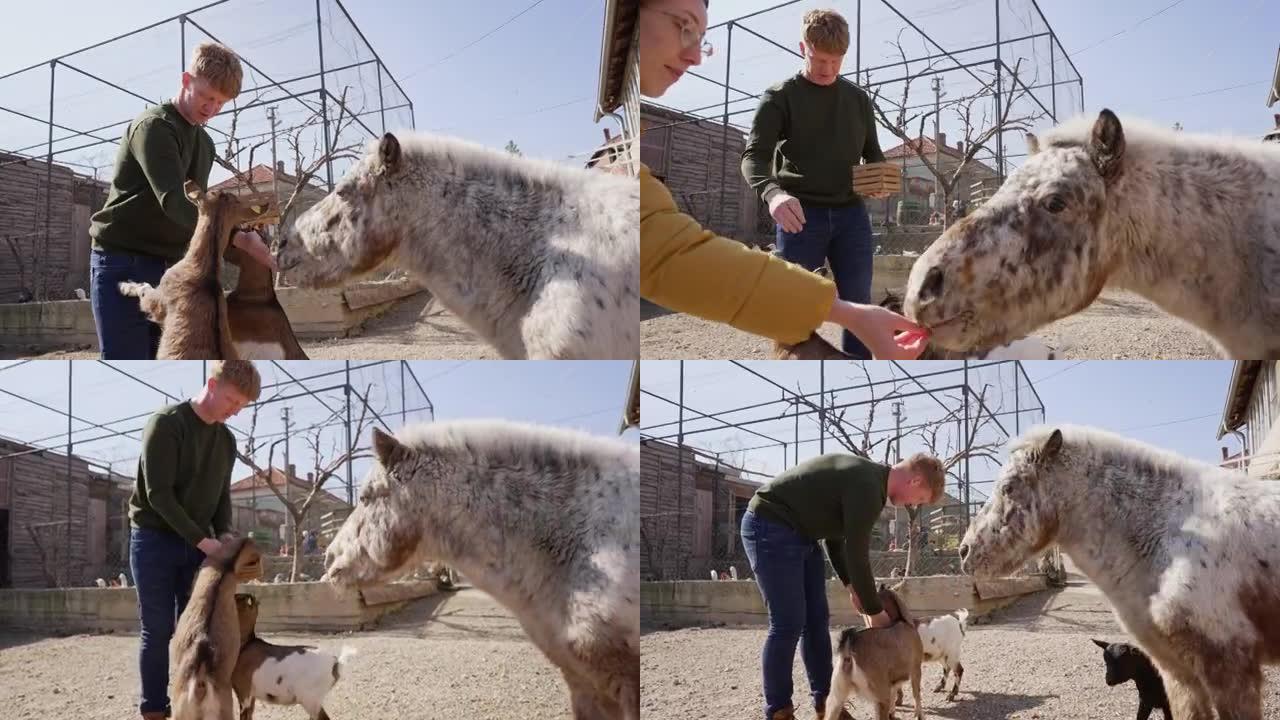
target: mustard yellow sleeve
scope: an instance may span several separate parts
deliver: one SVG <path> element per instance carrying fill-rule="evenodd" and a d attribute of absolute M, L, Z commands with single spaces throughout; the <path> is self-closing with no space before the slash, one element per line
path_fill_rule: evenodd
<path fill-rule="evenodd" d="M 833 282 L 785 260 L 703 229 L 696 220 L 678 210 L 668 190 L 641 165 L 641 250 L 640 289 L 644 298 L 672 310 L 731 325 L 741 330 L 791 344 L 802 342 L 824 321 L 837 293 Z"/>

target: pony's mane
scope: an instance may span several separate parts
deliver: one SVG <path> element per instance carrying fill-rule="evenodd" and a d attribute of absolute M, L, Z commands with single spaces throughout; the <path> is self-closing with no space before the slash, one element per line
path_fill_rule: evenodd
<path fill-rule="evenodd" d="M 1175 131 L 1167 127 L 1157 125 L 1143 119 L 1119 116 L 1127 147 L 1156 153 L 1171 145 L 1193 151 L 1239 152 L 1255 157 L 1260 153 L 1272 153 L 1280 160 L 1280 143 L 1264 143 L 1257 137 Z M 1089 115 L 1077 115 L 1038 135 L 1042 147 L 1046 148 L 1054 144 L 1086 144 L 1098 115 Z"/>
<path fill-rule="evenodd" d="M 1118 457 L 1151 466 L 1198 473 L 1218 467 L 1179 455 L 1175 453 L 1098 428 L 1068 424 L 1036 426 L 1010 442 L 1008 448 L 1009 454 L 1043 445 L 1055 428 L 1063 433 L 1063 452 L 1075 455 L 1104 455 L 1110 458 Z"/>
<path fill-rule="evenodd" d="M 408 447 L 420 451 L 444 451 L 461 452 L 482 463 L 512 463 L 559 466 L 589 462 L 606 462 L 638 456 L 637 448 L 616 439 L 592 435 L 581 431 L 503 420 L 478 419 L 416 424 L 405 427 L 396 432 L 397 439 Z"/>
<path fill-rule="evenodd" d="M 537 158 L 521 157 L 455 137 L 415 131 L 398 131 L 393 134 L 399 142 L 403 155 L 410 160 L 425 160 L 430 165 L 444 164 L 464 175 L 479 175 L 513 179 L 540 184 L 563 185 L 567 183 L 581 183 L 584 177 L 598 180 L 602 177 L 622 179 L 599 172 Z M 365 157 L 377 156 L 380 141 L 376 139 L 369 143 Z"/>

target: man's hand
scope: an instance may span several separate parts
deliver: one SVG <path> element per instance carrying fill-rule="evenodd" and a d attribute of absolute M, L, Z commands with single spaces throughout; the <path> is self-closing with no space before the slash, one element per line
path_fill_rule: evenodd
<path fill-rule="evenodd" d="M 231 243 L 257 262 L 269 268 L 273 271 L 278 272 L 279 268 L 270 250 L 262 238 L 256 231 L 236 231 Z"/>
<path fill-rule="evenodd" d="M 222 543 L 218 540 L 213 538 L 206 538 L 197 543 L 197 548 L 208 557 L 213 556 L 219 553 L 222 547 Z"/>
<path fill-rule="evenodd" d="M 872 628 L 882 628 L 887 627 L 893 623 L 886 611 L 883 610 L 875 615 L 869 617 L 868 626 Z"/>
<path fill-rule="evenodd" d="M 800 232 L 806 222 L 800 202 L 794 197 L 784 192 L 779 192 L 771 197 L 768 205 L 770 214 L 778 225 L 786 232 L 791 233 Z"/>
<path fill-rule="evenodd" d="M 868 193 L 863 196 L 870 199 L 878 200 L 882 200 L 887 198 L 891 196 L 891 193 L 887 192 L 877 192 L 873 193 Z"/>

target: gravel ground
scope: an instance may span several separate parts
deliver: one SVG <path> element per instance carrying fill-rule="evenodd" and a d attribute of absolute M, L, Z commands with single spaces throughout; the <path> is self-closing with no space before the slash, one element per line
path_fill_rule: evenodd
<path fill-rule="evenodd" d="M 1067 588 L 1029 596 L 970 627 L 964 645 L 964 678 L 956 702 L 945 702 L 945 694 L 931 692 L 942 672 L 937 664 L 925 664 L 922 682 L 924 717 L 957 720 L 1033 719 L 1076 720 L 1129 720 L 1137 715 L 1138 695 L 1132 683 L 1113 688 L 1105 686 L 1102 653 L 1090 641 L 1091 637 L 1118 642 L 1124 638 L 1103 596 L 1083 579 L 1074 575 Z M 759 676 L 759 653 L 766 633 L 763 628 L 738 629 L 720 628 L 646 632 L 641 639 L 642 715 L 647 718 L 748 718 L 762 715 L 763 700 Z M 1280 668 L 1269 668 L 1264 689 L 1264 718 L 1280 718 Z M 813 718 L 802 664 L 797 656 L 794 677 L 795 699 L 800 720 Z M 856 719 L 873 717 L 872 705 L 858 702 L 850 710 Z M 913 717 L 907 708 L 899 708 L 897 717 Z"/>
<path fill-rule="evenodd" d="M 517 621 L 490 597 L 472 588 L 419 600 L 386 620 L 378 630 L 340 635 L 263 634 L 266 639 L 283 644 L 310 644 L 332 650 L 348 644 L 359 651 L 324 705 L 333 718 L 451 719 L 464 716 L 498 718 L 566 717 L 569 704 L 560 674 L 526 638 Z M 0 632 L 0 715 L 11 720 L 59 718 L 101 720 L 137 717 L 137 637 L 125 635 L 85 635 L 50 637 Z M 307 715 L 300 707 L 280 707 L 258 703 L 254 715 L 259 720 L 299 720 Z"/>
<path fill-rule="evenodd" d="M 1060 359 L 1218 359 L 1219 355 L 1199 331 L 1178 319 L 1170 317 L 1144 299 L 1128 293 L 1107 291 L 1082 312 L 1040 329 L 1035 335 L 1056 349 Z M 646 303 L 642 315 L 642 357 L 646 359 L 769 359 L 770 344 L 766 341 L 728 326 L 678 314 L 666 314 Z M 826 324 L 820 334 L 838 345 L 840 332 L 838 326 Z"/>
<path fill-rule="evenodd" d="M 302 341 L 303 348 L 311 359 L 381 360 L 386 359 L 500 359 L 492 347 L 480 340 L 456 317 L 432 303 L 429 294 L 421 293 L 398 303 L 386 312 L 366 322 L 362 329 L 351 337 Z M 0 359 L 36 358 L 41 359 L 95 359 L 100 356 L 94 349 L 80 348 L 36 354 L 22 348 L 0 347 Z"/>

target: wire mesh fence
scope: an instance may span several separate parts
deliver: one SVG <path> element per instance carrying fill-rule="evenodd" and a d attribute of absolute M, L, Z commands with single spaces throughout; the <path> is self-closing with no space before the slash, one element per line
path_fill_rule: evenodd
<path fill-rule="evenodd" d="M 129 582 L 129 506 L 148 418 L 159 408 L 191 399 L 205 383 L 206 362 L 121 363 L 92 362 L 24 362 L 0 369 L 0 587 L 70 587 L 109 583 L 123 572 Z M 311 361 L 257 364 L 264 380 L 261 397 L 228 422 L 240 457 L 231 474 L 232 530 L 259 542 L 285 566 L 300 549 L 307 555 L 309 532 L 318 536 L 327 516 L 344 517 L 354 501 L 355 485 L 369 461 L 352 450 L 367 446 L 372 426 L 387 428 L 434 417 L 434 408 L 411 364 L 400 361 L 362 363 Z M 300 518 L 294 513 L 310 495 L 314 497 Z M 313 541 L 311 567 L 318 563 L 318 542 Z"/>
<path fill-rule="evenodd" d="M 320 163 L 314 185 L 321 192 L 329 191 L 355 159 L 345 156 L 322 162 L 334 149 L 360 145 L 388 130 L 414 128 L 413 104 L 339 0 L 219 0 L 139 29 L 0 76 L 0 173 L 24 186 L 33 203 L 0 204 L 0 224 L 8 251 L 33 279 L 26 289 L 37 300 L 70 298 L 74 288 L 49 280 L 66 274 L 60 249 L 72 243 L 74 196 L 81 184 L 102 197 L 86 207 L 100 207 L 123 132 L 140 111 L 174 96 L 193 49 L 200 42 L 217 40 L 239 54 L 244 71 L 241 94 L 205 125 L 220 157 L 246 175 L 252 166 L 283 167 L 291 186 L 299 171 Z M 216 165 L 210 176 L 211 186 L 233 177 L 230 171 Z"/>
<path fill-rule="evenodd" d="M 947 473 L 945 496 L 938 505 L 922 509 L 914 526 L 904 508 L 887 507 L 875 525 L 870 559 L 878 576 L 959 573 L 956 550 L 966 529 L 986 501 L 998 474 L 1000 453 L 1007 440 L 1044 419 L 1044 407 L 1021 363 L 746 363 L 648 361 L 642 381 L 641 476 L 641 573 L 650 580 L 699 579 L 736 570 L 741 578 L 750 574 L 739 536 L 740 522 L 756 489 L 786 469 L 822 453 L 853 453 L 887 465 L 914 452 L 926 452 L 942 459 Z M 1041 572 L 1037 560 L 1025 572 Z"/>

